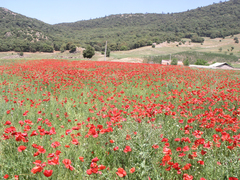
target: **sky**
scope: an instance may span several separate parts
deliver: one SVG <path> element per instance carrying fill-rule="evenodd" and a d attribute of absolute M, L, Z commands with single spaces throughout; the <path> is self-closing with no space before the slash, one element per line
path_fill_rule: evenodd
<path fill-rule="evenodd" d="M 86 20 L 98 18 L 114 14 L 137 13 L 168 13 L 181 12 L 193 9 L 204 6 L 210 5 L 214 3 L 219 3 L 220 0 L 200 0 L 202 1 L 194 0 L 100 0 L 102 1 L 96 0 L 40 0 L 42 1 L 34 0 L 0 0 L 0 6 L 8 9 L 14 12 L 24 15 L 28 17 L 35 18 L 49 24 L 55 24 L 65 22 L 75 22 L 81 20 Z"/>

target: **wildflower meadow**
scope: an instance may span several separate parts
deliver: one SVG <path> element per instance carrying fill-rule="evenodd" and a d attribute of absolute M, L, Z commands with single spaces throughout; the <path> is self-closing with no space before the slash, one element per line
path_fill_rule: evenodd
<path fill-rule="evenodd" d="M 58 180 L 69 179 L 81 179 L 86 180 L 95 179 L 166 180 L 218 180 L 222 179 L 233 180 L 240 180 L 240 71 L 222 70 L 191 69 L 183 66 L 166 66 L 154 64 L 143 64 L 111 62 L 76 61 L 62 60 L 33 60 L 29 61 L 16 61 L 12 63 L 0 66 L 0 112 L 1 121 L 0 126 L 0 179 L 28 179 L 32 180 L 47 179 Z"/>

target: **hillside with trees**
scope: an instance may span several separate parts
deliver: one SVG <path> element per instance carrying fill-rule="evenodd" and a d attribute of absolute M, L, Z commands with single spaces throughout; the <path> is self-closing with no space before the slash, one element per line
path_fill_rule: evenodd
<path fill-rule="evenodd" d="M 180 42 L 182 38 L 190 38 L 192 42 L 203 43 L 205 37 L 215 38 L 219 37 L 224 38 L 227 36 L 240 33 L 240 0 L 229 0 L 231 1 L 217 3 L 204 7 L 199 7 L 195 9 L 179 13 L 155 14 L 157 13 L 135 14 L 124 14 L 112 15 L 96 19 L 80 21 L 73 23 L 63 23 L 54 25 L 50 25 L 38 20 L 26 17 L 12 12 L 0 7 L 0 51 L 11 50 L 18 50 L 19 44 L 25 44 L 21 50 L 25 51 L 40 50 L 43 45 L 51 46 L 56 50 L 65 49 L 67 43 L 80 45 L 84 47 L 91 45 L 97 51 L 102 51 L 107 40 L 108 46 L 110 50 L 125 50 L 138 48 L 156 43 L 176 41 Z M 30 48 L 35 45 L 37 48 Z"/>

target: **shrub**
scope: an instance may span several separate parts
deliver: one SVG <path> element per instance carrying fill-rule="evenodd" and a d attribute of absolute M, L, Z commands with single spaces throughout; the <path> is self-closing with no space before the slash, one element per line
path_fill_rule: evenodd
<path fill-rule="evenodd" d="M 175 58 L 171 61 L 171 65 L 177 65 L 178 64 L 178 60 Z"/>
<path fill-rule="evenodd" d="M 155 48 L 155 44 L 154 45 L 153 43 L 152 48 Z"/>
<path fill-rule="evenodd" d="M 87 47 L 83 52 L 83 57 L 86 58 L 91 58 L 95 55 L 95 51 L 94 48 L 89 45 Z"/>
<path fill-rule="evenodd" d="M 239 43 L 239 41 L 237 37 L 234 38 L 235 43 Z"/>
<path fill-rule="evenodd" d="M 76 51 L 76 45 L 75 44 L 71 44 L 70 47 L 69 51 L 70 50 L 69 52 L 72 53 Z"/>
<path fill-rule="evenodd" d="M 124 51 L 128 50 L 128 47 L 124 45 L 120 47 L 120 51 Z"/>
<path fill-rule="evenodd" d="M 15 47 L 14 50 L 16 52 L 21 52 L 21 48 L 19 47 Z"/>
<path fill-rule="evenodd" d="M 207 63 L 208 62 L 202 59 L 197 59 L 197 62 L 196 60 L 195 65 L 206 65 Z"/>
<path fill-rule="evenodd" d="M 53 52 L 54 50 L 55 49 L 51 46 L 47 44 L 44 44 L 42 47 L 41 51 L 44 52 Z"/>
<path fill-rule="evenodd" d="M 93 46 L 95 50 L 96 51 L 101 51 L 102 49 L 99 45 L 95 45 Z"/>
<path fill-rule="evenodd" d="M 110 49 L 107 49 L 106 53 L 106 57 L 110 57 L 110 51 L 111 53 Z"/>
<path fill-rule="evenodd" d="M 191 37 L 191 41 L 197 43 L 203 43 L 204 42 L 204 38 L 196 36 L 192 36 L 194 37 Z"/>
<path fill-rule="evenodd" d="M 63 53 L 66 49 L 66 45 L 64 44 L 62 44 L 60 48 L 61 53 Z"/>
<path fill-rule="evenodd" d="M 184 66 L 189 66 L 189 62 L 188 58 L 183 61 Z"/>
<path fill-rule="evenodd" d="M 22 56 L 25 54 L 21 51 L 19 55 Z"/>

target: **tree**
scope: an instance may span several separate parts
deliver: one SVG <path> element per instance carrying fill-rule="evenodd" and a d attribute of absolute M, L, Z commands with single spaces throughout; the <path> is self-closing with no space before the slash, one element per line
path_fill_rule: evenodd
<path fill-rule="evenodd" d="M 196 36 L 192 36 L 194 37 L 191 37 L 191 41 L 194 42 L 199 43 L 203 43 L 204 42 L 204 38 Z"/>
<path fill-rule="evenodd" d="M 62 44 L 60 48 L 61 53 L 63 53 L 66 49 L 66 45 L 64 44 Z"/>
<path fill-rule="evenodd" d="M 171 61 L 171 65 L 177 65 L 178 64 L 178 60 L 175 58 Z"/>
<path fill-rule="evenodd" d="M 94 46 L 95 51 L 101 51 L 101 47 L 98 45 L 94 45 L 93 48 Z"/>
<path fill-rule="evenodd" d="M 76 45 L 75 44 L 71 44 L 69 48 L 70 51 L 68 52 L 72 53 L 76 51 Z"/>
<path fill-rule="evenodd" d="M 68 42 L 66 45 L 66 50 L 70 50 L 70 45 L 71 47 L 72 42 Z"/>
<path fill-rule="evenodd" d="M 54 50 L 55 49 L 51 46 L 47 44 L 43 44 L 42 48 L 41 49 L 42 52 L 53 52 Z"/>
<path fill-rule="evenodd" d="M 110 49 L 107 49 L 106 53 L 106 57 L 110 57 L 110 51 L 111 53 Z"/>
<path fill-rule="evenodd" d="M 206 65 L 207 63 L 208 62 L 202 59 L 197 59 L 197 62 L 196 60 L 195 65 Z"/>
<path fill-rule="evenodd" d="M 95 51 L 94 48 L 89 45 L 87 47 L 83 52 L 83 57 L 86 58 L 91 58 L 95 55 Z"/>
<path fill-rule="evenodd" d="M 124 51 L 128 50 L 128 47 L 124 45 L 122 45 L 120 49 L 120 51 Z"/>
<path fill-rule="evenodd" d="M 189 66 L 189 62 L 188 58 L 183 61 L 184 66 Z"/>

